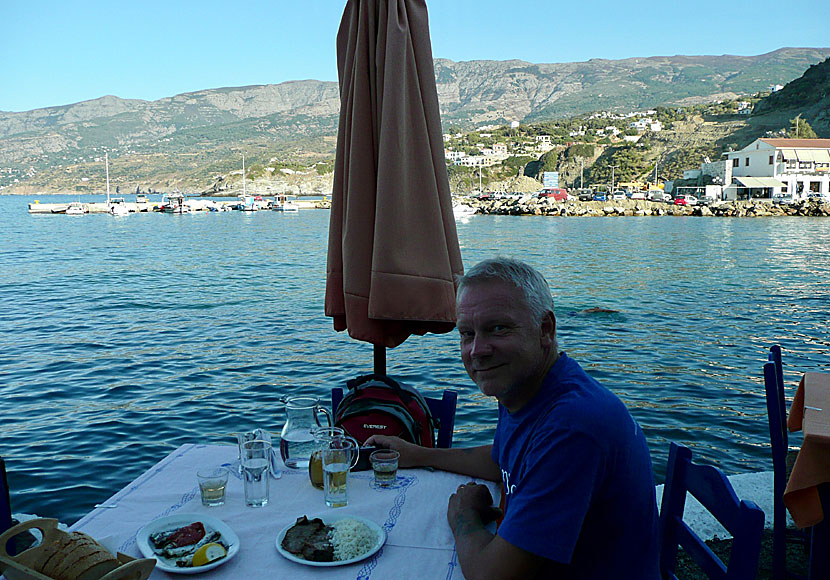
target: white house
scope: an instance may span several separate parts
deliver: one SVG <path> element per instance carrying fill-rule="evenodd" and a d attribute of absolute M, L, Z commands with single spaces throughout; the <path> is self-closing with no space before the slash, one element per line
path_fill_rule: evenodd
<path fill-rule="evenodd" d="M 830 139 L 786 139 L 760 138 L 738 151 L 723 153 L 731 167 L 732 180 L 723 193 L 727 199 L 752 198 L 771 198 L 776 195 L 790 195 L 794 201 L 805 199 L 812 193 L 830 198 Z"/>
<path fill-rule="evenodd" d="M 445 150 L 445 159 L 448 161 L 456 162 L 467 155 L 465 152 L 461 151 Z"/>

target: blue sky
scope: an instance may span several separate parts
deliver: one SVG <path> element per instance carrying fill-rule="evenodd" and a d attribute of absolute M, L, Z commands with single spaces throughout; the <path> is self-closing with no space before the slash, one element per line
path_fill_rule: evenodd
<path fill-rule="evenodd" d="M 335 36 L 346 0 L 249 0 L 245 1 L 123 0 L 0 0 L 0 111 L 19 111 L 78 102 L 106 95 L 151 100 L 202 89 L 310 79 L 336 81 Z M 638 0 L 599 0 L 578 2 L 557 0 L 428 0 L 434 56 L 459 61 L 482 59 L 519 59 L 532 62 L 571 62 L 599 58 L 613 59 L 682 54 L 762 54 L 785 46 L 830 47 L 830 1 L 803 0 L 795 13 L 779 0 L 662 2 Z"/>

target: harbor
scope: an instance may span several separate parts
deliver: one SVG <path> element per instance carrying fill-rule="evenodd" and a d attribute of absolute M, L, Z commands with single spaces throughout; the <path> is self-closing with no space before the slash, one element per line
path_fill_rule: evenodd
<path fill-rule="evenodd" d="M 188 198 L 181 196 L 180 211 L 164 211 L 168 207 L 174 207 L 167 199 L 136 201 L 123 201 L 128 213 L 146 213 L 150 212 L 171 213 L 211 212 L 240 210 L 244 211 L 247 203 L 248 211 L 269 210 L 284 211 L 283 202 L 279 197 L 271 198 L 264 198 L 260 196 L 249 196 L 248 200 L 242 197 L 235 199 Z M 28 214 L 73 214 L 68 210 L 73 203 L 81 206 L 82 210 L 78 213 L 101 214 L 112 213 L 113 200 L 122 198 L 113 198 L 109 201 L 80 202 L 76 201 L 64 202 L 51 201 L 43 203 L 38 199 L 28 204 Z M 330 209 L 330 203 L 325 197 L 321 199 L 296 199 L 292 200 L 297 209 Z M 170 197 L 176 199 L 175 195 Z"/>

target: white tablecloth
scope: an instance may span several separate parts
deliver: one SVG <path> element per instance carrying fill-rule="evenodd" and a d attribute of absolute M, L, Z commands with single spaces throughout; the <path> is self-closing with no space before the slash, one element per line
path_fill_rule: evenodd
<path fill-rule="evenodd" d="M 446 579 L 463 579 L 456 555 L 452 534 L 446 519 L 447 499 L 459 485 L 471 479 L 444 472 L 419 469 L 398 470 L 398 488 L 385 490 L 374 485 L 372 471 L 350 473 L 348 506 L 334 509 L 324 505 L 323 492 L 312 487 L 306 471 L 283 470 L 281 479 L 271 479 L 270 504 L 261 508 L 245 508 L 242 482 L 233 471 L 228 484 L 225 505 L 211 508 L 202 506 L 195 474 L 197 468 L 207 465 L 229 464 L 236 459 L 236 446 L 183 445 L 112 497 L 106 504 L 117 504 L 116 508 L 98 508 L 70 528 L 85 532 L 108 546 L 135 557 L 141 556 L 136 544 L 136 533 L 143 526 L 156 518 L 177 513 L 207 514 L 221 519 L 235 531 L 240 539 L 240 552 L 225 564 L 198 576 L 202 578 L 244 579 L 309 578 L 389 579 L 393 578 Z M 388 537 L 383 549 L 371 558 L 352 565 L 327 568 L 305 566 L 285 559 L 276 550 L 275 541 L 279 532 L 302 515 L 314 516 L 328 513 L 357 515 L 374 520 L 386 530 Z M 151 578 L 169 578 L 175 576 L 156 569 Z M 496 487 L 490 484 L 494 499 L 498 498 Z"/>

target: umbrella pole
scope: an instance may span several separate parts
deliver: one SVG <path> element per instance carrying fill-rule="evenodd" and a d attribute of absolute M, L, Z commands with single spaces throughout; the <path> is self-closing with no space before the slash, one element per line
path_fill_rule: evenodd
<path fill-rule="evenodd" d="M 373 344 L 374 362 L 374 373 L 377 374 L 386 375 L 386 348 L 381 345 Z"/>

